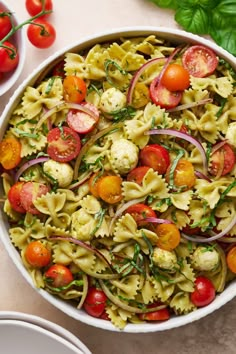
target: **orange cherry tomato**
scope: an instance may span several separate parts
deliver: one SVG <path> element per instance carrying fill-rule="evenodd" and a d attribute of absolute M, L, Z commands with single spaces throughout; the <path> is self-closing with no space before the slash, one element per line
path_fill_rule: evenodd
<path fill-rule="evenodd" d="M 103 176 L 99 177 L 99 172 L 98 172 L 96 173 L 95 173 L 90 177 L 89 182 L 89 188 L 90 192 L 94 197 L 99 198 L 98 185 L 98 183 L 99 179 Z"/>
<path fill-rule="evenodd" d="M 84 80 L 77 76 L 71 75 L 67 76 L 66 76 L 63 82 L 63 88 L 64 92 L 63 94 L 65 101 L 70 102 L 77 103 L 81 103 L 85 98 L 87 90 L 86 84 Z"/>
<path fill-rule="evenodd" d="M 230 272 L 236 273 L 236 246 L 234 246 L 234 248 L 233 246 L 227 254 L 226 259 L 226 260 L 228 268 L 232 271 Z"/>
<path fill-rule="evenodd" d="M 5 139 L 0 142 L 0 161 L 5 170 L 9 170 L 14 168 L 20 163 L 21 159 L 21 144 L 19 140 L 13 137 L 10 137 Z"/>
<path fill-rule="evenodd" d="M 125 213 L 129 213 L 134 219 L 139 226 L 147 225 L 148 223 L 149 222 L 145 221 L 145 218 L 152 217 L 156 218 L 156 214 L 154 210 L 150 207 L 142 203 L 138 203 L 136 204 L 131 206 L 126 209 Z"/>
<path fill-rule="evenodd" d="M 105 176 L 99 179 L 97 189 L 98 187 L 98 193 L 100 198 L 109 204 L 114 204 L 122 200 L 122 187 L 121 189 L 122 179 L 118 176 L 113 176 L 108 175 L 110 176 Z"/>
<path fill-rule="evenodd" d="M 45 280 L 48 284 L 49 285 L 56 288 L 65 286 L 72 282 L 74 279 L 73 275 L 69 268 L 63 265 L 59 264 L 53 264 L 44 274 Z"/>
<path fill-rule="evenodd" d="M 42 242 L 38 241 L 31 241 L 27 246 L 25 252 L 25 257 L 28 263 L 32 266 L 37 268 L 41 268 L 46 266 L 50 263 L 51 257 L 51 252 Z"/>
<path fill-rule="evenodd" d="M 130 171 L 127 176 L 127 181 L 132 182 L 134 182 L 140 185 L 142 185 L 143 179 L 146 174 L 150 168 L 149 166 L 139 166 Z"/>
<path fill-rule="evenodd" d="M 162 249 L 170 251 L 174 249 L 179 245 L 180 241 L 180 233 L 176 225 L 172 224 L 158 224 L 155 229 L 157 236 L 158 234 L 157 246 Z"/>
<path fill-rule="evenodd" d="M 188 190 L 192 188 L 195 184 L 196 179 L 194 171 L 194 168 L 191 162 L 187 161 L 189 160 L 180 159 L 178 162 L 176 167 L 174 171 L 173 178 L 174 186 L 183 188 L 183 190 Z M 169 184 L 170 182 L 170 174 L 171 166 L 168 167 L 166 174 L 166 179 Z"/>
<path fill-rule="evenodd" d="M 190 75 L 188 71 L 181 65 L 177 64 L 172 64 L 168 65 L 162 77 L 161 82 L 169 91 L 182 91 L 188 88 L 190 84 Z"/>

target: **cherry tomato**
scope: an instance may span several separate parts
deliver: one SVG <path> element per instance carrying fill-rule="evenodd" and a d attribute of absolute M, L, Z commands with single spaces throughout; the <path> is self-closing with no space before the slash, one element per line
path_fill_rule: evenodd
<path fill-rule="evenodd" d="M 21 145 L 20 141 L 15 138 L 11 137 L 5 139 L 0 142 L 0 162 L 4 168 L 4 169 L 9 170 L 14 168 L 20 163 L 21 159 Z"/>
<path fill-rule="evenodd" d="M 90 192 L 94 197 L 99 198 L 98 185 L 98 183 L 99 179 L 103 176 L 99 176 L 99 172 L 95 173 L 90 177 L 89 182 L 89 188 Z"/>
<path fill-rule="evenodd" d="M 180 91 L 171 92 L 161 83 L 159 83 L 159 77 L 157 77 L 151 82 L 150 89 L 150 95 L 151 99 L 155 104 L 160 106 L 161 108 L 170 109 L 176 107 L 179 103 L 182 97 L 182 92 Z"/>
<path fill-rule="evenodd" d="M 232 273 L 236 273 L 236 246 L 235 246 L 230 249 L 230 250 L 227 254 L 226 259 L 228 268 L 230 269 Z"/>
<path fill-rule="evenodd" d="M 11 205 L 14 210 L 20 213 L 25 213 L 26 211 L 22 205 L 20 196 L 22 188 L 24 184 L 24 182 L 17 182 L 11 187 L 8 193 L 8 199 Z"/>
<path fill-rule="evenodd" d="M 122 200 L 122 188 L 121 190 L 122 179 L 118 176 L 104 176 L 98 180 L 98 187 L 97 185 L 99 197 L 106 202 L 110 204 L 114 204 Z"/>
<path fill-rule="evenodd" d="M 67 122 L 69 126 L 70 127 L 75 131 L 81 134 L 84 134 L 92 131 L 97 123 L 99 119 L 99 112 L 96 106 L 91 103 L 85 102 L 84 102 L 80 104 L 92 112 L 93 116 L 78 110 L 70 110 L 68 113 L 67 118 Z"/>
<path fill-rule="evenodd" d="M 182 91 L 188 88 L 190 84 L 190 77 L 189 73 L 182 65 L 176 64 L 172 64 L 168 65 L 162 77 L 161 82 L 169 91 Z"/>
<path fill-rule="evenodd" d="M 143 83 L 141 82 L 137 82 L 134 88 L 131 106 L 137 109 L 145 106 L 150 100 L 149 94 L 149 90 L 147 86 Z"/>
<path fill-rule="evenodd" d="M 79 153 L 81 147 L 81 143 L 79 135 L 70 128 L 66 127 L 58 128 L 58 127 L 53 129 L 48 133 L 47 138 L 48 143 L 47 152 L 50 157 L 54 160 L 60 162 L 66 162 L 70 161 L 76 157 Z"/>
<path fill-rule="evenodd" d="M 127 176 L 127 181 L 134 182 L 140 185 L 142 185 L 143 179 L 146 174 L 150 168 L 149 166 L 139 166 L 130 171 Z"/>
<path fill-rule="evenodd" d="M 190 297 L 193 304 L 198 307 L 202 307 L 207 305 L 211 303 L 214 300 L 215 296 L 215 289 L 213 283 L 207 278 L 203 276 L 200 276 L 196 278 L 195 283 L 195 290 L 191 293 Z"/>
<path fill-rule="evenodd" d="M 7 41 L 6 41 L 2 43 L 4 44 L 3 45 L 7 47 L 7 48 L 1 46 L 0 49 L 0 68 L 1 72 L 8 72 L 12 71 L 17 67 L 19 60 L 19 55 L 16 47 L 11 43 Z"/>
<path fill-rule="evenodd" d="M 178 162 L 176 167 L 174 171 L 173 178 L 174 186 L 178 187 L 182 187 L 183 190 L 188 190 L 192 188 L 195 185 L 196 179 L 194 171 L 194 168 L 191 162 L 187 161 L 189 160 L 180 159 Z M 170 165 L 166 173 L 166 179 L 169 184 L 171 179 L 170 174 L 171 165 Z"/>
<path fill-rule="evenodd" d="M 87 294 L 85 301 L 83 306 L 86 312 L 90 315 L 94 317 L 100 317 L 104 312 L 107 299 L 107 298 L 104 292 L 101 290 L 94 287 L 90 287 Z"/>
<path fill-rule="evenodd" d="M 36 47 L 42 49 L 50 47 L 54 42 L 56 38 L 56 33 L 55 29 L 52 24 L 49 23 L 42 19 L 36 19 L 28 26 L 27 31 L 27 35 L 30 42 Z"/>
<path fill-rule="evenodd" d="M 55 264 L 51 266 L 44 274 L 45 281 L 51 286 L 56 288 L 60 288 L 61 287 L 66 286 L 71 283 L 74 279 L 73 275 L 69 268 L 63 265 L 59 264 Z"/>
<path fill-rule="evenodd" d="M 170 314 L 168 309 L 166 308 L 164 308 L 153 312 L 143 313 L 138 315 L 138 316 L 141 320 L 152 321 L 159 321 L 168 320 L 170 318 Z"/>
<path fill-rule="evenodd" d="M 180 241 L 180 233 L 176 225 L 172 224 L 158 224 L 155 229 L 157 236 L 158 234 L 157 246 L 162 249 L 169 251 L 173 250 L 174 249 L 179 245 Z"/>
<path fill-rule="evenodd" d="M 144 147 L 140 152 L 139 159 L 141 164 L 152 168 L 160 174 L 165 174 L 166 171 L 170 163 L 170 160 L 169 153 L 165 148 L 160 145 L 156 144 L 152 144 Z"/>
<path fill-rule="evenodd" d="M 110 321 L 109 315 L 105 312 L 107 311 L 105 311 L 100 315 L 99 319 L 100 318 L 104 320 Z"/>
<path fill-rule="evenodd" d="M 234 151 L 230 145 L 226 143 L 223 146 L 213 153 L 210 159 L 210 173 L 214 176 L 218 175 L 218 174 L 222 169 L 221 176 L 223 176 L 227 174 L 232 171 L 236 162 L 236 159 Z M 221 159 L 221 155 L 223 155 L 222 158 L 222 162 Z"/>
<path fill-rule="evenodd" d="M 65 73 L 64 68 L 65 62 L 66 61 L 62 60 L 56 64 L 52 70 L 52 76 L 58 76 L 62 78 L 63 80 L 65 77 Z"/>
<path fill-rule="evenodd" d="M 1 71 L 0 74 L 0 83 L 3 78 L 4 78 L 4 75 Z"/>
<path fill-rule="evenodd" d="M 147 225 L 149 223 L 146 221 L 142 219 L 144 219 L 149 217 L 153 217 L 156 218 L 156 214 L 154 210 L 150 207 L 142 203 L 138 203 L 136 204 L 131 206 L 126 209 L 125 213 L 127 213 L 131 214 L 131 215 L 139 226 Z"/>
<path fill-rule="evenodd" d="M 37 268 L 41 268 L 46 266 L 50 263 L 51 257 L 51 252 L 42 242 L 38 241 L 31 241 L 27 246 L 25 252 L 25 257 L 28 263 L 32 266 Z"/>
<path fill-rule="evenodd" d="M 26 8 L 28 12 L 31 16 L 34 16 L 38 14 L 42 11 L 43 7 L 42 4 L 42 0 L 26 0 L 25 3 Z M 48 11 L 52 11 L 53 9 L 53 5 L 52 0 L 45 0 L 44 10 Z M 41 18 L 45 18 L 49 16 L 51 14 L 47 14 L 40 17 Z"/>
<path fill-rule="evenodd" d="M 66 76 L 63 82 L 63 84 L 64 94 L 63 94 L 65 101 L 70 102 L 77 103 L 81 103 L 85 98 L 87 90 L 86 84 L 84 80 L 79 77 L 73 75 L 70 75 Z"/>
<path fill-rule="evenodd" d="M 203 77 L 208 76 L 214 72 L 218 64 L 218 59 L 215 53 L 210 49 L 202 45 L 195 45 L 190 47 L 184 52 L 184 53 L 182 57 L 182 62 L 184 67 L 190 74 L 191 75 L 197 77 Z"/>
<path fill-rule="evenodd" d="M 23 208 L 28 212 L 34 215 L 40 214 L 39 210 L 34 206 L 34 201 L 41 196 L 49 192 L 49 188 L 44 184 L 35 182 L 26 182 L 22 187 L 21 191 L 20 192 L 20 201 Z"/>
<path fill-rule="evenodd" d="M 2 40 L 10 31 L 12 27 L 11 20 L 10 21 L 10 16 L 6 15 L 3 15 L 7 13 L 7 11 L 4 11 L 1 7 L 0 9 L 0 40 Z"/>

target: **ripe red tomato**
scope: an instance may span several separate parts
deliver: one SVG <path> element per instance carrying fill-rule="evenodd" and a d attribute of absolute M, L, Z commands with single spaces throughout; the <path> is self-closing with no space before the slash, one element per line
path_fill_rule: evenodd
<path fill-rule="evenodd" d="M 34 16 L 38 14 L 42 11 L 42 0 L 26 0 L 25 3 L 26 8 L 28 12 L 31 16 Z M 53 9 L 53 5 L 52 0 L 45 0 L 45 3 L 44 10 L 48 11 L 52 11 Z M 47 14 L 40 17 L 41 18 L 45 18 L 49 16 L 51 14 Z"/>
<path fill-rule="evenodd" d="M 70 161 L 76 157 L 79 153 L 81 147 L 81 143 L 79 135 L 69 127 L 62 127 L 60 130 L 58 127 L 53 129 L 48 133 L 47 138 L 48 143 L 47 152 L 50 157 L 54 160 L 60 162 L 66 162 Z"/>
<path fill-rule="evenodd" d="M 152 144 L 144 147 L 140 152 L 139 159 L 141 164 L 145 166 L 148 166 L 152 168 L 160 174 L 165 174 L 166 171 L 170 163 L 170 160 L 169 153 L 165 148 L 160 145 L 156 144 Z"/>
<path fill-rule="evenodd" d="M 156 218 L 156 214 L 154 210 L 150 207 L 142 203 L 138 203 L 127 208 L 125 212 L 131 214 L 131 215 L 139 226 L 147 225 L 149 223 L 146 221 L 142 219 L 144 219 L 149 217 L 153 217 Z"/>
<path fill-rule="evenodd" d="M 64 92 L 63 94 L 65 101 L 70 102 L 77 103 L 81 103 L 85 98 L 87 90 L 86 84 L 84 80 L 74 75 L 69 75 L 67 76 L 66 76 L 63 82 L 63 88 Z"/>
<path fill-rule="evenodd" d="M 147 172 L 150 168 L 149 166 L 139 166 L 130 171 L 127 176 L 127 181 L 134 182 L 140 185 L 142 185 L 142 183 L 143 179 Z"/>
<path fill-rule="evenodd" d="M 62 60 L 56 64 L 52 70 L 52 76 L 60 76 L 63 80 L 65 77 L 65 73 L 64 68 L 65 62 L 66 61 Z"/>
<path fill-rule="evenodd" d="M 28 26 L 27 33 L 28 38 L 31 43 L 36 47 L 42 49 L 50 47 L 54 42 L 56 38 L 56 31 L 54 27 L 49 23 L 42 19 L 36 19 Z"/>
<path fill-rule="evenodd" d="M 184 53 L 182 57 L 182 62 L 184 67 L 190 74 L 191 75 L 197 77 L 203 77 L 208 76 L 214 72 L 218 64 L 218 59 L 215 53 L 210 49 L 202 45 L 195 45 L 190 47 L 184 52 Z"/>
<path fill-rule="evenodd" d="M 17 182 L 11 187 L 8 193 L 8 199 L 11 205 L 14 210 L 20 213 L 25 213 L 26 211 L 22 205 L 20 196 L 22 188 L 24 184 L 24 182 Z"/>
<path fill-rule="evenodd" d="M 70 128 L 71 128 L 75 131 L 81 134 L 84 134 L 92 131 L 97 123 L 99 119 L 99 112 L 96 106 L 91 103 L 85 102 L 84 102 L 80 104 L 90 110 L 93 114 L 93 116 L 90 115 L 81 111 L 70 110 L 68 113 L 67 118 L 67 122 Z"/>
<path fill-rule="evenodd" d="M 19 60 L 19 55 L 16 47 L 11 43 L 7 41 L 6 41 L 2 44 L 8 48 L 6 48 L 1 46 L 0 49 L 0 68 L 1 72 L 9 72 L 13 70 L 17 67 Z"/>
<path fill-rule="evenodd" d="M 170 318 L 170 314 L 168 309 L 166 308 L 165 308 L 152 312 L 139 314 L 138 316 L 141 320 L 152 321 L 159 321 L 168 320 Z"/>
<path fill-rule="evenodd" d="M 202 307 L 207 305 L 211 303 L 214 300 L 215 296 L 215 289 L 213 283 L 207 278 L 203 276 L 200 276 L 196 278 L 195 283 L 195 290 L 191 293 L 190 297 L 193 304 L 198 307 Z"/>
<path fill-rule="evenodd" d="M 42 242 L 38 241 L 31 241 L 27 246 L 25 250 L 25 256 L 28 263 L 32 266 L 37 268 L 41 268 L 46 266 L 50 263 L 51 257 L 51 252 Z"/>
<path fill-rule="evenodd" d="M 151 82 L 150 89 L 150 97 L 154 104 L 158 105 L 162 108 L 169 109 L 176 107 L 179 103 L 182 97 L 182 93 L 183 92 L 179 91 L 172 92 L 165 87 L 162 83 L 158 83 L 159 81 L 159 77 L 157 77 Z"/>
<path fill-rule="evenodd" d="M 10 16 L 9 16 L 6 14 L 5 16 L 4 13 L 8 13 L 1 8 L 0 9 L 0 40 L 2 40 L 10 31 L 12 27 L 11 20 L 10 21 Z"/>
<path fill-rule="evenodd" d="M 90 287 L 87 294 L 85 301 L 83 306 L 86 312 L 90 315 L 94 317 L 100 317 L 104 312 L 107 298 L 104 292 L 101 290 L 94 287 Z"/>
<path fill-rule="evenodd" d="M 26 182 L 22 187 L 20 193 L 20 201 L 23 208 L 28 212 L 34 215 L 40 214 L 39 210 L 34 206 L 34 201 L 39 197 L 49 192 L 49 188 L 44 184 L 35 182 Z"/>
<path fill-rule="evenodd" d="M 223 176 L 227 174 L 232 171 L 236 162 L 236 159 L 234 151 L 230 145 L 226 143 L 223 146 L 213 153 L 210 159 L 210 173 L 214 176 L 218 175 L 218 174 L 222 169 L 221 176 Z M 223 155 L 221 160 L 221 154 Z"/>
<path fill-rule="evenodd" d="M 54 264 L 44 273 L 44 277 L 47 283 L 51 286 L 56 288 L 60 288 L 61 287 L 66 286 L 73 281 L 74 278 L 72 273 L 69 268 L 63 265 L 59 264 Z"/>
<path fill-rule="evenodd" d="M 189 73 L 182 65 L 176 64 L 172 64 L 168 65 L 162 77 L 161 82 L 169 91 L 182 91 L 188 88 L 190 84 L 190 77 Z"/>

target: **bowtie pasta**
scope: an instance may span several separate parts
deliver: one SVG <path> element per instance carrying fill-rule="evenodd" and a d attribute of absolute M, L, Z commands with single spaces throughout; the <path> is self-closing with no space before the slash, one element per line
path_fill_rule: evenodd
<path fill-rule="evenodd" d="M 62 61 L 54 66 L 39 83 L 26 88 L 19 103 L 11 117 L 0 147 L 0 160 L 3 167 L 2 178 L 5 195 L 4 210 L 9 222 L 9 234 L 36 286 L 68 302 L 91 315 L 111 322 L 121 330 L 129 323 L 140 323 L 146 321 L 168 320 L 172 315 L 184 315 L 210 303 L 236 276 L 236 166 L 235 159 L 236 137 L 236 107 L 235 74 L 229 64 L 202 45 L 175 45 L 151 34 L 147 37 L 123 38 L 111 43 L 100 43 L 82 52 L 66 53 Z M 200 299 L 195 295 L 200 281 L 211 296 Z"/>

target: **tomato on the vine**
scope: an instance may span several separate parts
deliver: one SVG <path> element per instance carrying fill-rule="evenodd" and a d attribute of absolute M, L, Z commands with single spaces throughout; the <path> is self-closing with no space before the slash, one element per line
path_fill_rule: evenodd
<path fill-rule="evenodd" d="M 134 219 L 139 226 L 147 225 L 149 223 L 144 219 L 151 217 L 156 218 L 156 214 L 154 210 L 150 207 L 142 203 L 138 203 L 131 206 L 126 209 L 125 213 L 129 213 Z"/>
<path fill-rule="evenodd" d="M 100 317 L 104 312 L 107 299 L 107 297 L 103 291 L 94 287 L 90 287 L 87 294 L 85 301 L 83 306 L 86 312 L 90 315 L 94 317 Z"/>
<path fill-rule="evenodd" d="M 0 68 L 1 72 L 8 72 L 12 71 L 17 67 L 19 60 L 19 54 L 16 47 L 11 43 L 9 41 L 5 41 L 4 43 L 3 41 L 3 46 L 0 47 Z"/>
<path fill-rule="evenodd" d="M 25 257 L 28 263 L 32 266 L 37 268 L 41 268 L 46 266 L 50 263 L 51 257 L 51 251 L 41 242 L 37 240 L 38 241 L 33 241 L 29 243 L 26 247 L 25 252 Z"/>
<path fill-rule="evenodd" d="M 28 12 L 31 16 L 34 16 L 38 14 L 42 11 L 43 7 L 43 3 L 42 0 L 26 0 L 25 3 L 26 8 Z M 53 4 L 52 0 L 45 0 L 44 4 L 44 10 L 47 11 L 52 11 L 53 9 Z M 45 18 L 49 16 L 50 14 L 50 13 L 42 16 L 39 18 Z"/>
<path fill-rule="evenodd" d="M 63 94 L 65 101 L 70 102 L 77 103 L 81 103 L 85 98 L 87 90 L 86 84 L 84 80 L 77 76 L 73 75 L 70 75 L 66 76 L 63 82 L 63 88 L 64 92 Z"/>
<path fill-rule="evenodd" d="M 190 297 L 193 304 L 198 307 L 201 307 L 205 306 L 209 304 L 214 300 L 216 291 L 215 290 L 214 286 L 210 279 L 207 278 L 203 276 L 198 276 L 195 281 L 195 290 L 191 293 Z"/>
<path fill-rule="evenodd" d="M 22 204 L 21 199 L 21 193 L 22 187 L 23 187 L 25 182 L 22 182 L 20 181 L 11 186 L 11 187 L 8 193 L 8 199 L 10 203 L 12 208 L 16 211 L 20 213 L 26 213 L 26 211 Z"/>
<path fill-rule="evenodd" d="M 52 287 L 59 288 L 65 286 L 66 286 L 71 283 L 74 279 L 74 277 L 70 269 L 67 267 L 63 265 L 59 264 L 55 264 L 51 266 L 50 267 L 44 274 L 45 281 Z"/>
<path fill-rule="evenodd" d="M 152 144 L 145 146 L 140 152 L 139 159 L 141 164 L 145 166 L 148 166 L 152 168 L 160 174 L 165 174 L 166 171 L 170 163 L 170 159 L 169 152 L 165 148 L 160 145 L 156 144 Z"/>
<path fill-rule="evenodd" d="M 19 140 L 13 137 L 9 137 L 4 139 L 0 142 L 0 162 L 2 165 L 4 169 L 9 170 L 15 168 L 20 163 L 21 159 L 21 144 Z"/>
<path fill-rule="evenodd" d="M 7 15 L 7 12 L 0 8 L 0 40 L 2 40 L 10 31 L 12 27 L 11 21 L 10 19 L 10 15 Z"/>
<path fill-rule="evenodd" d="M 180 241 L 180 233 L 176 225 L 172 224 L 158 224 L 155 229 L 157 236 L 158 234 L 157 246 L 162 249 L 169 251 L 173 250 L 174 249 L 179 245 Z"/>
<path fill-rule="evenodd" d="M 168 65 L 162 77 L 161 82 L 169 91 L 182 91 L 188 88 L 190 84 L 190 75 L 188 71 L 181 65 L 173 63 L 173 64 Z"/>
<path fill-rule="evenodd" d="M 227 174 L 232 171 L 235 165 L 236 161 L 236 157 L 233 148 L 227 143 L 226 143 L 214 152 L 210 158 L 210 173 L 214 176 L 218 175 L 219 172 L 221 176 L 223 176 Z"/>
<path fill-rule="evenodd" d="M 42 19 L 36 19 L 30 24 L 29 25 L 27 31 L 27 35 L 30 42 L 36 47 L 42 49 L 50 47 L 54 42 L 56 38 L 56 31 L 52 24 L 49 23 Z"/>

